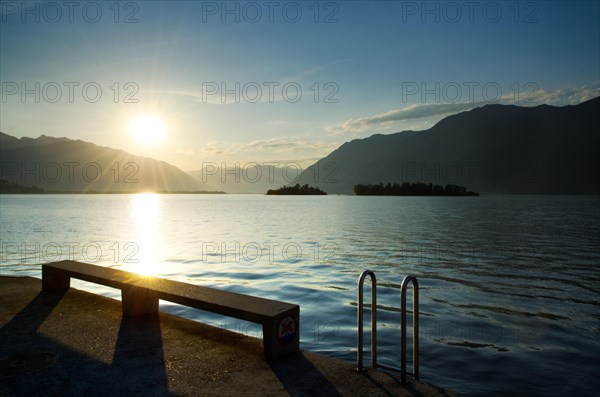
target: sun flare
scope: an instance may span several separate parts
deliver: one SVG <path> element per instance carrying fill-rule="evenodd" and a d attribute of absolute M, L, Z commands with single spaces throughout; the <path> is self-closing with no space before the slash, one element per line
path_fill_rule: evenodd
<path fill-rule="evenodd" d="M 150 146 L 159 144 L 165 139 L 166 133 L 165 125 L 161 118 L 151 115 L 143 115 L 135 118 L 129 124 L 129 132 L 138 143 Z"/>

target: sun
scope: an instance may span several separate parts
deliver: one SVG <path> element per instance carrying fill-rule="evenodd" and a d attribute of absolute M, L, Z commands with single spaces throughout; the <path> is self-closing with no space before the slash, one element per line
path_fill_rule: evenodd
<path fill-rule="evenodd" d="M 153 115 L 141 115 L 131 120 L 129 124 L 129 132 L 138 143 L 150 146 L 156 145 L 162 142 L 166 135 L 166 130 L 165 125 L 161 118 Z"/>

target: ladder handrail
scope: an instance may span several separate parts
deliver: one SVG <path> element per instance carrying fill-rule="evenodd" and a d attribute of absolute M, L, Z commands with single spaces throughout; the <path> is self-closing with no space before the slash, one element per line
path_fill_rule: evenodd
<path fill-rule="evenodd" d="M 408 275 L 404 279 L 401 286 L 401 372 L 401 379 L 402 383 L 406 383 L 406 292 L 409 282 L 412 282 L 413 286 L 413 376 L 417 381 L 419 378 L 419 305 L 418 282 L 416 277 Z"/>
<path fill-rule="evenodd" d="M 413 283 L 413 376 L 415 380 L 419 380 L 419 295 L 418 291 L 419 287 L 418 282 L 416 277 L 409 275 L 404 278 L 401 285 L 401 366 L 400 370 L 401 374 L 401 382 L 406 384 L 406 293 L 409 283 Z M 358 324 L 357 347 L 357 370 L 363 372 L 363 324 L 364 318 L 363 313 L 364 307 L 363 300 L 364 296 L 363 292 L 364 280 L 368 275 L 371 279 L 371 324 L 372 328 L 371 337 L 371 348 L 372 366 L 374 369 L 379 367 L 397 371 L 398 369 L 386 366 L 381 364 L 377 366 L 377 320 L 376 311 L 377 307 L 376 302 L 376 277 L 374 272 L 370 270 L 365 270 L 360 275 L 358 281 L 358 307 L 357 320 Z"/>
<path fill-rule="evenodd" d="M 369 270 L 365 270 L 361 274 L 358 281 L 358 313 L 357 317 L 358 327 L 358 338 L 357 342 L 358 346 L 357 365 L 357 370 L 361 372 L 363 371 L 363 322 L 364 318 L 363 313 L 363 291 L 364 281 L 367 276 L 370 276 L 371 282 L 371 328 L 372 326 L 371 335 L 371 349 L 372 367 L 376 369 L 377 344 L 376 331 L 377 327 L 376 306 L 376 277 L 373 271 Z"/>

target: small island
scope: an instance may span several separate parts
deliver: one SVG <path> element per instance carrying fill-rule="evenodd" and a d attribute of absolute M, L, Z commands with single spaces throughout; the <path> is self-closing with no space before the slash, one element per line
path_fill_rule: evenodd
<path fill-rule="evenodd" d="M 354 186 L 354 191 L 355 195 L 397 196 L 479 196 L 479 193 L 468 191 L 465 187 L 456 185 L 448 184 L 444 187 L 420 182 L 413 183 L 405 182 L 401 184 L 395 183 L 394 184 L 388 183 L 385 185 L 381 183 L 373 185 L 364 185 L 358 184 Z"/>
<path fill-rule="evenodd" d="M 299 183 L 294 186 L 284 186 L 278 189 L 273 189 L 275 190 L 269 189 L 265 195 L 327 195 L 327 193 L 323 191 L 316 187 L 312 187 L 307 184 L 301 186 Z"/>

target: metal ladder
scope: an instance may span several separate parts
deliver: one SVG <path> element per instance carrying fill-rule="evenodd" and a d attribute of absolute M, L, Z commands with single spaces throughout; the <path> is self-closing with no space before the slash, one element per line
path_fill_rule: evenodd
<path fill-rule="evenodd" d="M 401 368 L 399 369 L 380 364 L 377 364 L 377 344 L 376 283 L 376 277 L 374 272 L 370 270 L 366 270 L 360 274 L 358 281 L 358 311 L 357 318 L 358 322 L 357 349 L 357 370 L 363 372 L 363 287 L 365 278 L 370 275 L 371 283 L 371 349 L 372 367 L 375 368 L 379 367 L 385 369 L 401 372 L 401 382 L 406 384 L 406 291 L 410 282 L 413 284 L 413 373 L 409 373 L 415 380 L 419 380 L 419 313 L 418 290 L 418 282 L 415 276 L 406 276 L 403 280 L 401 286 Z"/>

